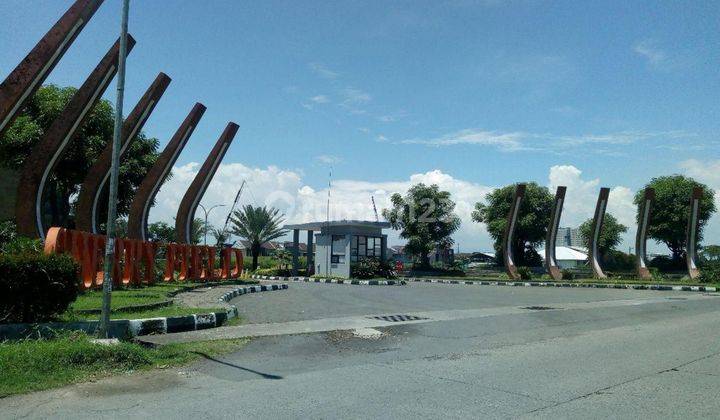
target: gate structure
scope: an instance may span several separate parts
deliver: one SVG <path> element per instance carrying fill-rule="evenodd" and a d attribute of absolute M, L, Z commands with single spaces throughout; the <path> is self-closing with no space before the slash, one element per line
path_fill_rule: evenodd
<path fill-rule="evenodd" d="M 686 258 L 689 277 L 692 279 L 696 279 L 700 274 L 697 263 L 697 233 L 699 229 L 700 217 L 700 204 L 703 194 L 703 189 L 700 187 L 694 187 L 690 200 L 687 232 L 686 239 Z"/>
<path fill-rule="evenodd" d="M 147 229 L 147 223 L 149 211 L 161 184 L 167 176 L 206 110 L 205 106 L 200 103 L 196 103 L 164 149 L 141 183 L 136 192 L 131 205 L 128 220 L 128 238 L 148 240 Z"/>
<path fill-rule="evenodd" d="M 526 184 L 521 183 L 516 185 L 510 209 L 508 213 L 507 223 L 503 240 L 502 249 L 505 268 L 509 277 L 516 280 L 520 278 L 514 261 L 513 260 L 513 241 L 517 223 L 518 216 L 522 200 L 524 196 L 526 188 Z"/>
<path fill-rule="evenodd" d="M 558 186 L 557 188 L 546 237 L 545 250 L 545 264 L 548 274 L 555 280 L 562 280 L 562 274 L 556 260 L 556 253 L 555 253 L 557 234 L 561 217 L 567 187 L 563 186 Z"/>
<path fill-rule="evenodd" d="M 601 268 L 599 253 L 599 240 L 608 200 L 609 196 L 609 188 L 602 187 L 600 191 L 597 202 L 591 229 L 590 260 L 591 266 L 595 277 L 603 279 L 608 277 Z"/>
<path fill-rule="evenodd" d="M 81 187 L 76 208 L 76 229 L 98 234 L 99 203 L 100 198 L 107 189 L 105 187 L 109 178 L 113 147 L 112 142 L 108 142 L 102 153 L 91 167 Z M 160 73 L 139 101 L 123 123 L 121 142 L 120 160 L 147 120 L 168 86 L 171 80 L 166 74 Z"/>
<path fill-rule="evenodd" d="M 62 156 L 67 146 L 93 107 L 98 101 L 116 73 L 119 55 L 119 39 L 111 48 L 71 99 L 66 107 L 44 134 L 24 163 L 20 175 L 16 205 L 16 220 L 18 232 L 23 235 L 31 237 L 44 239 L 45 233 L 42 217 L 42 198 L 45 187 L 52 171 Z M 135 43 L 134 39 L 128 34 L 127 45 L 127 54 L 130 52 Z"/>
<path fill-rule="evenodd" d="M 648 268 L 647 263 L 646 251 L 647 233 L 651 215 L 651 210 L 655 197 L 655 192 L 653 188 L 649 187 L 644 190 L 643 200 L 639 208 L 639 217 L 636 235 L 635 251 L 636 257 L 636 266 L 637 276 L 642 279 L 650 279 L 652 276 Z"/>
<path fill-rule="evenodd" d="M 176 225 L 177 241 L 180 243 L 191 243 L 192 224 L 195 212 L 200 201 L 225 154 L 239 128 L 237 124 L 229 122 L 189 187 L 184 196 L 180 204 L 176 218 Z"/>
<path fill-rule="evenodd" d="M 5 132 L 29 98 L 36 92 L 61 58 L 100 6 L 104 0 L 77 0 L 44 36 L 0 85 L 0 137 Z"/>

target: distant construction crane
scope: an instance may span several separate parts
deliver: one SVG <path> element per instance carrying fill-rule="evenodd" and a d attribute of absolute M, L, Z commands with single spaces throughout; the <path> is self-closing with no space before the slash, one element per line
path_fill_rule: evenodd
<path fill-rule="evenodd" d="M 377 222 L 379 222 L 379 218 L 376 206 L 374 199 L 374 196 L 371 196 L 371 199 L 374 213 L 376 221 Z"/>
<path fill-rule="evenodd" d="M 244 187 L 247 181 L 243 180 L 234 200 L 233 204 L 229 212 L 224 225 L 223 229 L 219 238 L 219 240 L 225 237 L 230 220 L 240 198 Z"/>

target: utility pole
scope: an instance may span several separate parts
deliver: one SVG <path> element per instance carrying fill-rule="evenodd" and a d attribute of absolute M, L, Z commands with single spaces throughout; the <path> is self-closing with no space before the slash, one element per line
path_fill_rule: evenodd
<path fill-rule="evenodd" d="M 206 210 L 206 208 L 201 204 L 199 204 L 199 207 L 203 210 L 205 215 L 204 222 L 204 245 L 207 245 L 207 241 L 208 221 L 208 216 L 211 210 L 212 211 L 214 208 L 226 206 L 222 204 L 216 205 L 215 205 Z"/>
<path fill-rule="evenodd" d="M 108 211 L 106 227 L 106 240 L 105 255 L 103 267 L 103 297 L 99 330 L 99 337 L 108 339 L 110 322 L 112 282 L 112 273 L 115 249 L 115 226 L 117 214 L 117 201 L 119 170 L 120 142 L 123 120 L 123 108 L 125 77 L 125 68 L 127 49 L 128 16 L 129 12 L 129 0 L 122 0 L 121 25 L 117 79 L 117 89 L 115 109 L 115 117 L 112 144 L 112 154 L 110 176 Z"/>

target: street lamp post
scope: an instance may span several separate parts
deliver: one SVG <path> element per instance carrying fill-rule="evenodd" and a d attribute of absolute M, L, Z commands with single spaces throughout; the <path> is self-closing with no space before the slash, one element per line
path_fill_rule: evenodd
<path fill-rule="evenodd" d="M 199 204 L 199 207 L 203 210 L 205 215 L 204 222 L 204 245 L 207 245 L 207 241 L 208 221 L 208 216 L 209 214 L 214 208 L 226 206 L 222 204 L 216 205 L 215 205 L 207 209 L 201 204 Z"/>
<path fill-rule="evenodd" d="M 98 335 L 102 338 L 108 338 L 110 325 L 111 296 L 112 286 L 112 271 L 115 249 L 115 227 L 117 208 L 117 200 L 119 176 L 120 139 L 121 135 L 123 118 L 123 106 L 125 79 L 125 60 L 127 53 L 127 43 L 129 0 L 122 0 L 121 29 L 117 76 L 117 91 L 116 98 L 114 128 L 112 142 L 112 154 L 110 175 L 108 214 L 106 229 L 106 238 L 105 255 L 103 267 L 103 295 Z"/>

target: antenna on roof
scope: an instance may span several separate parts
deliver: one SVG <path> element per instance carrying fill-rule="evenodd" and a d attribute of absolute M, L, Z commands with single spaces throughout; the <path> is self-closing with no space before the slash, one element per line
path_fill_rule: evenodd
<path fill-rule="evenodd" d="M 376 205 L 374 200 L 374 196 L 371 196 L 371 199 L 374 213 L 376 222 L 379 222 L 379 219 L 377 210 Z"/>
<path fill-rule="evenodd" d="M 218 239 L 222 239 L 224 236 L 227 230 L 230 220 L 242 193 L 244 187 L 247 181 L 243 180 L 241 185 L 236 195 L 232 206 L 229 212 L 224 225 L 221 235 Z"/>

